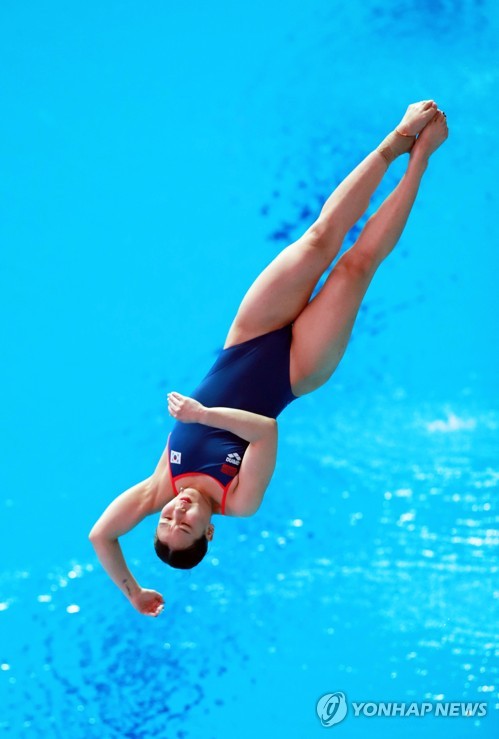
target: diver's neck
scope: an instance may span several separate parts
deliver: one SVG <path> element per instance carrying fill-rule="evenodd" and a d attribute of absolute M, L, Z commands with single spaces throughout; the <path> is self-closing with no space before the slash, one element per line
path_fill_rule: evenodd
<path fill-rule="evenodd" d="M 183 493 L 188 496 L 190 491 L 194 491 L 204 502 L 209 510 L 213 513 L 219 513 L 221 508 L 220 504 L 209 494 L 206 490 L 199 487 L 187 486 L 189 487 L 180 487 L 178 495 L 180 495 Z"/>

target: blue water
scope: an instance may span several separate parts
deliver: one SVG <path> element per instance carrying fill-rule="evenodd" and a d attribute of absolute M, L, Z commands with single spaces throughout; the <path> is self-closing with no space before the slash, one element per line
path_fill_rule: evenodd
<path fill-rule="evenodd" d="M 0 728 L 9 736 L 85 738 L 145 737 L 321 737 L 332 731 L 347 737 L 495 737 L 499 735 L 498 441 L 497 236 L 498 10 L 493 2 L 299 2 L 88 3 L 78 6 L 50 1 L 44 4 L 3 2 L 0 9 L 1 143 L 2 335 L 0 653 Z M 171 427 L 164 398 L 169 388 L 188 393 L 215 359 L 243 293 L 262 268 L 313 221 L 330 191 L 394 126 L 410 101 L 433 97 L 447 113 L 451 137 L 431 162 L 404 236 L 370 287 L 346 356 L 330 384 L 295 403 L 281 416 L 278 467 L 260 512 L 252 519 L 216 519 L 216 536 L 203 564 L 191 572 L 167 571 L 152 551 L 153 519 L 145 521 L 121 543 L 140 584 L 163 591 L 167 607 L 160 619 L 146 619 L 133 610 L 98 565 L 86 535 L 104 508 L 120 492 L 152 472 Z M 348 718 L 330 730 L 321 727 L 315 709 L 319 697 L 338 690 L 354 701 L 486 701 L 489 709 L 485 718 Z M 401 161 L 387 176 L 370 204 L 373 212 L 404 171 Z"/>

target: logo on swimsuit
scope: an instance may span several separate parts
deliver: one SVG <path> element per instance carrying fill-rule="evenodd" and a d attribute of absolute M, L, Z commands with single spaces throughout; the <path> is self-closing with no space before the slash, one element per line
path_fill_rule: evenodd
<path fill-rule="evenodd" d="M 223 464 L 221 468 L 220 468 L 222 473 L 227 475 L 231 477 L 235 477 L 236 476 L 238 472 L 238 468 L 227 464 Z"/>
<path fill-rule="evenodd" d="M 226 462 L 228 462 L 237 466 L 239 465 L 241 461 L 241 456 L 237 453 L 229 453 L 226 459 Z"/>
<path fill-rule="evenodd" d="M 180 464 L 181 462 L 181 453 L 176 451 L 172 450 L 170 454 L 170 461 L 171 463 Z"/>

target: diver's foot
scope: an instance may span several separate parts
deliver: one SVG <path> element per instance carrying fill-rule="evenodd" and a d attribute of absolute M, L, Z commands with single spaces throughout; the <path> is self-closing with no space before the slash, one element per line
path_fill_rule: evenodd
<path fill-rule="evenodd" d="M 408 106 L 407 110 L 400 123 L 395 130 L 399 133 L 404 135 L 413 137 L 418 135 L 434 116 L 438 109 L 436 103 L 432 100 L 428 100 L 415 103 Z"/>
<path fill-rule="evenodd" d="M 437 113 L 437 104 L 432 100 L 426 100 L 409 105 L 406 112 L 401 121 L 394 131 L 389 134 L 377 148 L 389 165 L 396 158 L 402 154 L 407 153 L 413 148 L 417 136 Z"/>
<path fill-rule="evenodd" d="M 411 152 L 411 157 L 421 157 L 426 160 L 435 152 L 448 137 L 448 128 L 445 113 L 438 109 L 431 121 L 426 125 L 419 135 L 415 144 Z"/>

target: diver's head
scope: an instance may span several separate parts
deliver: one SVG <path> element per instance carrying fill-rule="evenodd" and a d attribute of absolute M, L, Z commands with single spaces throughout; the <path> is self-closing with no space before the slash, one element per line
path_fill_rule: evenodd
<path fill-rule="evenodd" d="M 202 560 L 208 550 L 208 541 L 212 540 L 214 532 L 214 527 L 210 522 L 213 509 L 211 499 L 194 488 L 182 488 L 180 493 L 165 505 L 160 514 L 159 522 L 155 533 L 154 542 L 155 551 L 161 560 L 173 567 L 184 569 L 192 568 Z"/>

